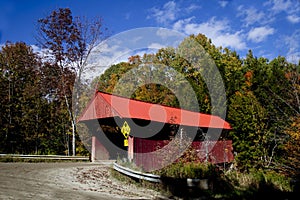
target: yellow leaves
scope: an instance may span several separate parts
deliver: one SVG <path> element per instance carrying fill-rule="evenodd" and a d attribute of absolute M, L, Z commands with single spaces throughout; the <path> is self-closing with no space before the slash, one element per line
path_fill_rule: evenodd
<path fill-rule="evenodd" d="M 293 122 L 289 128 L 284 132 L 291 137 L 288 140 L 285 145 L 285 149 L 287 153 L 287 160 L 292 167 L 298 168 L 300 163 L 300 159 L 299 161 L 300 155 L 300 116 L 299 116 L 292 118 Z"/>
<path fill-rule="evenodd" d="M 242 95 L 240 91 L 236 91 L 235 94 L 236 96 L 240 96 L 241 98 Z"/>
<path fill-rule="evenodd" d="M 253 84 L 249 81 L 247 81 L 245 82 L 248 87 L 249 87 Z"/>
<path fill-rule="evenodd" d="M 296 118 L 292 121 L 294 122 L 292 123 L 290 128 L 286 130 L 286 133 L 290 136 L 292 140 L 296 140 L 298 141 L 299 139 L 299 145 L 300 143 L 300 118 Z"/>
<path fill-rule="evenodd" d="M 209 103 L 210 100 L 208 95 L 206 95 L 204 101 L 204 103 Z"/>

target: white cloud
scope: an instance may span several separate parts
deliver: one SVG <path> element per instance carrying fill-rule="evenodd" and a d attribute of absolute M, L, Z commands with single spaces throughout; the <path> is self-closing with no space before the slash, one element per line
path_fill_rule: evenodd
<path fill-rule="evenodd" d="M 286 58 L 287 60 L 288 61 L 292 63 L 298 64 L 300 61 L 300 51 L 296 52 L 294 52 L 287 54 Z"/>
<path fill-rule="evenodd" d="M 253 28 L 249 31 L 247 39 L 251 41 L 256 43 L 264 41 L 268 36 L 274 34 L 275 30 L 275 29 L 267 27 L 255 27 L 257 28 Z"/>
<path fill-rule="evenodd" d="M 244 42 L 243 41 L 241 34 L 241 32 L 236 32 L 232 34 L 228 33 L 223 34 L 218 36 L 214 39 L 212 39 L 214 43 L 215 44 L 219 44 L 220 46 L 227 47 L 231 47 L 235 49 L 240 50 L 246 49 L 246 43 Z"/>
<path fill-rule="evenodd" d="M 34 53 L 35 53 L 42 58 L 42 61 L 45 62 L 53 62 L 54 60 L 54 56 L 50 53 L 53 52 L 49 49 L 41 48 L 35 45 L 30 45 Z"/>
<path fill-rule="evenodd" d="M 287 18 L 288 21 L 292 23 L 299 23 L 300 21 L 300 17 L 296 15 L 288 15 Z"/>
<path fill-rule="evenodd" d="M 32 47 L 33 52 L 37 53 L 41 52 L 41 48 L 35 45 L 31 45 L 31 49 Z"/>
<path fill-rule="evenodd" d="M 185 26 L 190 23 L 191 23 L 191 22 L 194 18 L 195 17 L 190 17 L 190 18 L 179 20 L 173 24 L 173 29 L 179 31 L 183 31 L 188 34 L 192 34 L 191 33 L 187 33 L 187 31 L 184 31 L 184 26 Z"/>
<path fill-rule="evenodd" d="M 127 60 L 128 57 L 126 57 L 131 50 L 118 44 L 116 41 L 116 43 L 109 41 L 110 42 L 106 42 L 102 43 L 95 47 L 95 48 L 92 52 L 88 60 L 88 63 L 92 65 L 103 66 L 109 66 L 113 64 L 115 64 L 121 61 Z"/>
<path fill-rule="evenodd" d="M 178 32 L 177 31 L 164 28 L 159 28 L 156 33 L 156 35 L 164 39 L 167 39 L 171 37 L 182 37 L 182 33 Z"/>
<path fill-rule="evenodd" d="M 260 22 L 264 21 L 265 17 L 265 14 L 261 11 L 259 11 L 255 8 L 254 7 L 246 8 L 242 5 L 237 8 L 238 12 L 237 16 L 240 17 L 245 17 L 241 20 L 244 22 L 245 22 L 245 26 L 248 27 L 248 26 L 253 24 L 257 22 L 258 22 L 262 23 Z"/>
<path fill-rule="evenodd" d="M 193 11 L 201 8 L 201 6 L 194 4 L 192 4 L 186 8 L 185 9 L 186 12 L 189 13 L 193 12 Z"/>
<path fill-rule="evenodd" d="M 151 43 L 148 48 L 151 49 L 159 49 L 167 47 L 166 46 L 159 43 Z"/>
<path fill-rule="evenodd" d="M 264 6 L 270 6 L 269 10 L 270 10 L 272 15 L 275 15 L 281 12 L 284 12 L 288 14 L 289 15 L 295 14 L 300 12 L 300 1 L 296 0 L 269 0 L 268 2 L 264 3 Z"/>
<path fill-rule="evenodd" d="M 212 39 L 213 42 L 216 46 L 231 47 L 238 50 L 241 50 L 246 48 L 246 44 L 243 40 L 243 36 L 242 35 L 239 31 L 232 33 L 229 25 L 227 20 L 216 20 L 214 16 L 209 20 L 207 22 L 199 23 L 194 23 L 192 22 L 194 18 L 192 17 L 190 18 L 189 18 L 177 21 L 172 27 L 176 30 L 181 31 L 187 34 L 197 34 L 201 33 L 205 35 L 209 38 Z"/>
<path fill-rule="evenodd" d="M 266 8 L 267 6 L 266 12 L 268 13 L 266 19 L 271 19 L 268 21 L 274 21 L 277 19 L 278 19 L 280 14 L 286 15 L 285 17 L 288 22 L 294 24 L 299 23 L 300 21 L 299 12 L 300 14 L 300 1 L 298 0 L 270 0 L 263 4 Z M 282 16 L 279 17 L 282 18 Z"/>
<path fill-rule="evenodd" d="M 285 35 L 281 41 L 283 41 L 283 45 L 287 51 L 287 56 L 286 56 L 288 61 L 296 63 L 300 61 L 300 46 L 299 42 L 300 34 L 300 29 L 294 31 L 292 35 L 286 36 Z"/>
<path fill-rule="evenodd" d="M 88 58 L 87 63 L 82 74 L 81 80 L 84 82 L 89 83 L 104 72 L 107 69 L 112 65 L 121 62 L 126 62 L 131 52 L 128 48 L 120 46 L 121 44 L 122 43 L 114 39 L 115 40 L 111 40 L 105 41 L 101 43 L 93 49 L 93 50 Z"/>
<path fill-rule="evenodd" d="M 113 36 L 104 41 L 95 47 L 88 59 L 88 65 L 82 79 L 88 81 L 93 79 L 95 75 L 97 76 L 113 64 L 121 62 L 127 62 L 129 57 L 133 55 L 139 55 L 143 56 L 143 54 L 148 53 L 152 53 L 156 52 L 159 48 L 168 46 L 172 46 L 175 42 L 180 41 L 184 38 L 183 35 L 175 31 L 168 29 L 150 27 L 140 28 L 125 31 Z"/>
<path fill-rule="evenodd" d="M 171 21 L 173 21 L 176 19 L 176 15 L 179 11 L 179 10 L 175 2 L 174 1 L 170 1 L 166 3 L 165 3 L 162 8 L 157 8 L 155 7 L 150 9 L 151 15 L 150 15 L 147 17 L 148 19 L 153 17 L 157 22 L 162 24 L 166 24 Z"/>
<path fill-rule="evenodd" d="M 271 8 L 272 12 L 273 11 L 276 13 L 278 13 L 282 11 L 289 12 L 289 10 L 293 5 L 293 3 L 289 0 L 270 0 L 265 4 L 273 6 Z"/>
<path fill-rule="evenodd" d="M 147 17 L 147 19 L 153 18 L 157 23 L 165 25 L 169 25 L 170 22 L 174 22 L 176 20 L 181 16 L 187 15 L 191 13 L 196 10 L 200 9 L 202 7 L 196 4 L 185 5 L 183 6 L 179 5 L 179 3 L 174 1 L 169 1 L 166 3 L 161 7 L 154 7 L 150 9 L 149 10 L 150 14 Z"/>
<path fill-rule="evenodd" d="M 218 2 L 219 4 L 222 8 L 226 7 L 229 2 L 227 1 L 220 1 Z"/>

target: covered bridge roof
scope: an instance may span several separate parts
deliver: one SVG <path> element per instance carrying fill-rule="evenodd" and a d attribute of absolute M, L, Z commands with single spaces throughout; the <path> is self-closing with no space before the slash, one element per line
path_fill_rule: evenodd
<path fill-rule="evenodd" d="M 108 94 L 103 92 L 97 91 L 94 97 L 84 111 L 79 119 L 79 122 L 82 122 L 90 120 L 116 117 L 125 118 L 140 119 L 172 124 L 177 124 L 189 126 L 208 128 L 232 129 L 229 123 L 217 116 L 195 112 L 177 108 L 144 102 L 114 95 Z"/>

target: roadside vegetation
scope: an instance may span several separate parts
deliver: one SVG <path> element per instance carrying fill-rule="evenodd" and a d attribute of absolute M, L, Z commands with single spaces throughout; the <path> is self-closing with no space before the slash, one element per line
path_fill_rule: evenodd
<path fill-rule="evenodd" d="M 296 187 L 300 187 L 293 183 L 293 179 L 282 174 L 269 169 L 251 169 L 247 172 L 243 172 L 229 167 L 225 168 L 220 165 L 216 165 L 209 163 L 203 163 L 187 162 L 183 159 L 179 159 L 178 161 L 157 171 L 153 171 L 152 173 L 160 176 L 161 183 L 155 183 L 130 177 L 111 168 L 111 176 L 128 184 L 133 184 L 142 187 L 146 187 L 160 192 L 164 196 L 169 198 L 190 199 L 204 198 L 215 199 L 263 199 L 267 196 L 273 199 L 297 199 L 299 192 Z M 144 171 L 133 163 L 123 160 L 117 160 L 117 163 L 125 167 L 144 173 Z M 194 186 L 188 186 L 187 179 L 194 179 Z M 208 185 L 201 185 L 200 180 L 206 181 L 203 183 Z"/>

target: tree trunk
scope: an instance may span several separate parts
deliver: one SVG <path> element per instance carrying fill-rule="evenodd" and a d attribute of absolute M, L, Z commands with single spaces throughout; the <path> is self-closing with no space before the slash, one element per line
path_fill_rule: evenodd
<path fill-rule="evenodd" d="M 75 140 L 76 128 L 75 122 L 72 118 L 72 156 L 76 156 L 76 138 Z"/>

